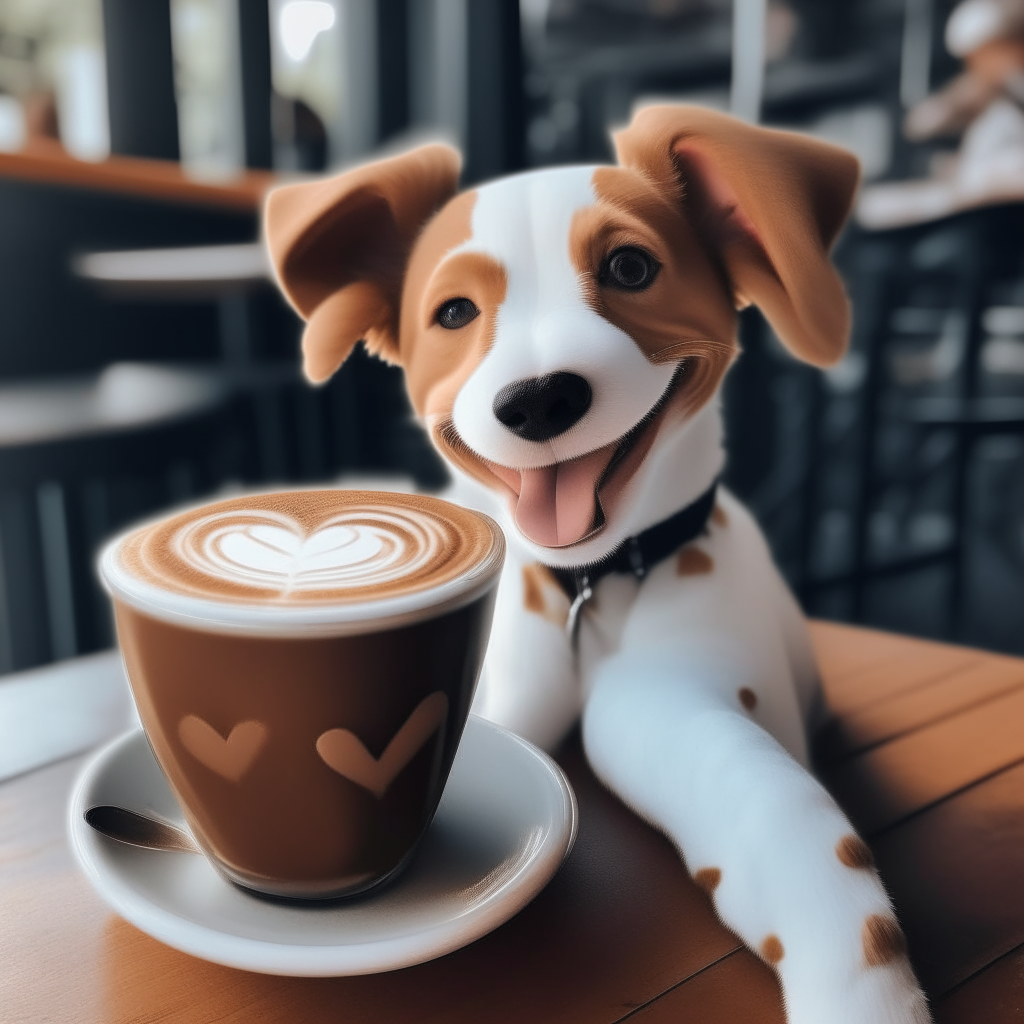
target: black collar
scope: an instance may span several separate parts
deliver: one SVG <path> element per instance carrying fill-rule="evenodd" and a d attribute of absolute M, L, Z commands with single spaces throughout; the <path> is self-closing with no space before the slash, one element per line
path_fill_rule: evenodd
<path fill-rule="evenodd" d="M 575 568 L 550 568 L 553 574 L 565 592 L 575 604 L 579 598 L 594 587 L 601 578 L 612 573 L 631 573 L 641 580 L 657 564 L 703 533 L 714 506 L 718 481 L 716 480 L 701 496 L 678 512 L 634 536 L 629 537 L 604 559 L 592 565 Z"/>

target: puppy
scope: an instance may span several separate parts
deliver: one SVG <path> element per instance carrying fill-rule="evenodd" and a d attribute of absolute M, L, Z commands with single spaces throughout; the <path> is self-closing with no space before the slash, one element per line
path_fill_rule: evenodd
<path fill-rule="evenodd" d="M 723 462 L 720 383 L 736 353 L 736 309 L 756 302 L 793 355 L 820 367 L 842 357 L 850 324 L 847 298 L 827 253 L 848 212 L 859 173 L 847 153 L 798 135 L 752 127 L 720 114 L 691 107 L 653 107 L 615 136 L 619 166 L 558 167 L 514 175 L 457 195 L 458 155 L 434 145 L 317 182 L 283 187 L 269 195 L 265 233 L 282 289 L 307 323 L 303 343 L 306 373 L 314 382 L 329 378 L 361 339 L 370 351 L 403 367 L 412 404 L 450 465 L 500 497 L 510 544 L 477 711 L 550 749 L 581 716 L 586 754 L 596 774 L 638 813 L 669 835 L 726 924 L 779 973 L 790 1024 L 920 1024 L 930 1017 L 905 955 L 903 938 L 866 846 L 808 768 L 807 729 L 817 704 L 816 671 L 804 623 L 750 514 L 717 483 Z"/>

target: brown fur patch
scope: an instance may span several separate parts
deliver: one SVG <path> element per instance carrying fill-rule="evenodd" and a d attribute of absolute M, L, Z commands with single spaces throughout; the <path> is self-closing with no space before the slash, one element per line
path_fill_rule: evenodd
<path fill-rule="evenodd" d="M 705 867 L 697 870 L 692 876 L 695 883 L 710 896 L 714 894 L 721 881 L 722 873 L 720 869 L 716 867 Z"/>
<path fill-rule="evenodd" d="M 522 567 L 524 608 L 528 611 L 541 616 L 560 628 L 564 628 L 567 621 L 570 603 L 567 597 L 548 568 L 541 564 L 535 563 Z"/>
<path fill-rule="evenodd" d="M 783 959 L 785 952 L 783 945 L 778 937 L 774 934 L 770 934 L 764 939 L 760 945 L 759 950 L 761 957 L 770 965 L 775 966 Z"/>
<path fill-rule="evenodd" d="M 492 345 L 498 308 L 504 300 L 507 283 L 507 272 L 496 260 L 481 253 L 458 253 L 446 259 L 446 255 L 472 236 L 472 216 L 477 197 L 475 191 L 458 195 L 428 224 L 415 245 L 407 271 L 402 295 L 400 352 L 410 398 L 418 414 L 430 421 L 448 417 L 459 389 Z M 481 312 L 474 320 L 458 330 L 448 330 L 437 324 L 435 316 L 439 305 L 454 298 L 470 298 Z"/>
<path fill-rule="evenodd" d="M 713 559 L 706 553 L 693 545 L 688 545 L 679 552 L 676 563 L 676 571 L 678 576 L 701 575 L 712 572 L 714 565 Z"/>
<path fill-rule="evenodd" d="M 871 967 L 887 965 L 905 954 L 906 950 L 905 938 L 899 926 L 893 918 L 876 914 L 870 916 L 865 920 L 862 931 L 862 943 L 866 965 Z"/>
<path fill-rule="evenodd" d="M 747 687 L 743 687 L 738 692 L 738 697 L 741 704 L 747 711 L 753 711 L 756 707 L 758 702 L 758 698 L 755 692 L 751 689 Z"/>
<path fill-rule="evenodd" d="M 501 493 L 509 490 L 490 468 L 461 442 L 451 427 L 451 414 L 458 392 L 493 345 L 498 311 L 506 296 L 508 271 L 498 261 L 483 253 L 465 252 L 446 255 L 472 237 L 472 215 L 477 197 L 476 191 L 456 195 L 426 226 L 413 248 L 403 289 L 401 314 L 400 357 L 410 398 L 417 413 L 424 419 L 435 444 L 446 457 L 483 484 Z M 469 298 L 477 307 L 480 314 L 462 328 L 448 331 L 436 322 L 436 313 L 441 304 L 455 298 Z"/>
<path fill-rule="evenodd" d="M 871 850 L 865 842 L 856 835 L 849 834 L 842 837 L 838 842 L 835 849 L 837 857 L 843 865 L 852 869 L 871 869 L 874 865 L 874 858 Z"/>
<path fill-rule="evenodd" d="M 540 582 L 537 577 L 535 565 L 523 566 L 522 572 L 523 582 L 524 604 L 525 609 L 533 613 L 542 614 L 544 610 L 544 600 Z"/>
<path fill-rule="evenodd" d="M 716 503 L 711 514 L 711 520 L 717 525 L 723 527 L 728 526 L 728 517 L 721 505 Z"/>
<path fill-rule="evenodd" d="M 685 369 L 675 401 L 688 416 L 704 405 L 715 391 L 735 354 L 735 310 L 727 281 L 693 229 L 676 189 L 659 190 L 647 176 L 627 168 L 604 167 L 596 169 L 593 180 L 598 203 L 576 214 L 570 230 L 570 258 L 583 281 L 590 305 L 597 313 L 627 333 L 653 364 L 685 360 Z M 653 284 L 639 293 L 600 284 L 599 272 L 609 253 L 622 246 L 637 246 L 651 253 L 662 266 Z"/>

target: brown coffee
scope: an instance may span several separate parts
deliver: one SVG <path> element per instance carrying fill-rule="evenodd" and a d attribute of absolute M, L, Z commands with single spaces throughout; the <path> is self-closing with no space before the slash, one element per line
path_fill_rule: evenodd
<path fill-rule="evenodd" d="M 499 529 L 487 518 L 429 497 L 321 490 L 232 499 L 139 529 L 111 544 L 101 558 L 101 573 L 114 598 L 118 634 L 135 699 L 151 745 L 201 846 L 228 878 L 261 892 L 290 897 L 324 898 L 358 893 L 393 876 L 406 863 L 434 813 L 460 740 L 483 658 L 504 547 Z"/>

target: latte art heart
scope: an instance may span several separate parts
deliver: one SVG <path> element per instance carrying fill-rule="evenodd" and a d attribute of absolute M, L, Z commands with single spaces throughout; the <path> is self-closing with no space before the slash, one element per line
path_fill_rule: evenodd
<path fill-rule="evenodd" d="M 296 591 L 325 591 L 368 584 L 381 584 L 418 570 L 436 558 L 446 538 L 430 519 L 379 513 L 371 522 L 358 513 L 342 513 L 309 534 L 291 517 L 266 511 L 242 510 L 207 517 L 185 526 L 173 539 L 175 552 L 185 564 L 218 580 L 290 594 Z"/>
<path fill-rule="evenodd" d="M 430 590 L 454 580 L 471 579 L 478 568 L 499 566 L 504 544 L 496 527 L 479 515 L 427 496 L 349 491 L 308 491 L 234 498 L 188 512 L 127 535 L 118 552 L 119 564 L 106 571 L 173 594 L 219 601 L 280 605 L 353 604 Z"/>

